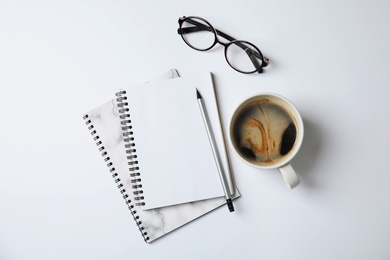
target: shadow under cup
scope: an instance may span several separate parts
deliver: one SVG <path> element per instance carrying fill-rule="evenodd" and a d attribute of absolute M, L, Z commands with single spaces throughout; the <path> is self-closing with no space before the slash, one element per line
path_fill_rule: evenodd
<path fill-rule="evenodd" d="M 279 168 L 289 163 L 298 151 L 302 143 L 303 135 L 303 123 L 300 114 L 291 102 L 279 95 L 271 93 L 264 93 L 252 97 L 241 103 L 234 113 L 230 123 L 230 140 L 233 146 L 240 158 L 250 165 L 260 168 Z"/>

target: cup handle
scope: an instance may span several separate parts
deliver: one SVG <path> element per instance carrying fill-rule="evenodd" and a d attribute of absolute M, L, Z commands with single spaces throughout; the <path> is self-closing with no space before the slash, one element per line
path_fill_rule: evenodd
<path fill-rule="evenodd" d="M 280 172 L 284 180 L 284 181 L 290 189 L 292 189 L 299 185 L 300 182 L 291 164 L 287 164 L 277 169 L 280 171 Z"/>

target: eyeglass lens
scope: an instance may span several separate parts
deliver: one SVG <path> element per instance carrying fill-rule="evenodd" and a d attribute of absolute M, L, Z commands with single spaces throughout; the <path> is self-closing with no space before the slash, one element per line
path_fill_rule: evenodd
<path fill-rule="evenodd" d="M 228 63 L 234 68 L 240 71 L 245 72 L 254 72 L 261 68 L 262 64 L 262 57 L 257 50 L 255 46 L 249 43 L 240 41 L 236 41 L 229 45 L 226 50 L 225 55 Z"/>
<path fill-rule="evenodd" d="M 213 30 L 208 23 L 200 19 L 196 18 L 190 18 L 183 21 L 182 27 L 182 34 L 183 38 L 186 42 L 189 45 L 193 48 L 199 50 L 206 50 L 211 48 L 215 43 L 216 37 Z"/>

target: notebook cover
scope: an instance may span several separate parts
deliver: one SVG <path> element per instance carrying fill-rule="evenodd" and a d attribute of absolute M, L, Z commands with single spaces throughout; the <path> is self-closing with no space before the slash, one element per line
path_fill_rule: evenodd
<path fill-rule="evenodd" d="M 123 118 L 122 123 L 123 133 L 127 139 L 130 169 L 134 178 L 134 192 L 140 195 L 136 197 L 140 201 L 139 205 L 145 210 L 224 196 L 218 171 L 200 109 L 196 93 L 196 88 L 200 91 L 206 104 L 207 111 L 211 122 L 216 140 L 223 140 L 215 95 L 210 72 L 192 77 L 185 77 L 129 87 L 118 93 L 118 106 Z M 224 150 L 221 154 L 225 154 Z"/>

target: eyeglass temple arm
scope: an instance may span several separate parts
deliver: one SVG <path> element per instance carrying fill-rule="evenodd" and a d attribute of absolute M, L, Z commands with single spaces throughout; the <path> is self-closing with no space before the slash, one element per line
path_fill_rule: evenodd
<path fill-rule="evenodd" d="M 181 28 L 182 30 L 182 32 L 187 33 L 195 32 L 204 30 L 211 31 L 213 30 L 208 26 L 206 26 L 198 22 L 188 19 L 187 22 L 192 24 L 196 26 L 194 27 L 189 27 Z M 221 36 L 230 41 L 232 41 L 236 40 L 236 39 L 218 30 L 216 30 L 217 34 Z M 181 34 L 180 28 L 177 30 L 178 34 Z"/>
<path fill-rule="evenodd" d="M 233 44 L 235 44 L 244 50 L 248 55 L 255 67 L 256 68 L 266 67 L 269 63 L 269 59 L 263 56 L 263 61 L 264 59 L 263 65 L 260 65 L 255 57 L 262 59 L 261 55 L 259 53 L 251 51 L 244 45 L 239 42 L 235 43 Z M 194 27 L 188 27 L 182 28 L 177 30 L 178 34 L 185 33 L 189 33 L 201 31 L 204 30 L 211 31 L 213 30 L 209 27 L 197 22 L 192 20 L 188 20 L 188 22 L 193 24 L 196 26 Z M 217 34 L 222 37 L 230 41 L 232 41 L 236 40 L 236 39 L 216 29 Z M 261 71 L 258 72 L 261 73 Z"/>

